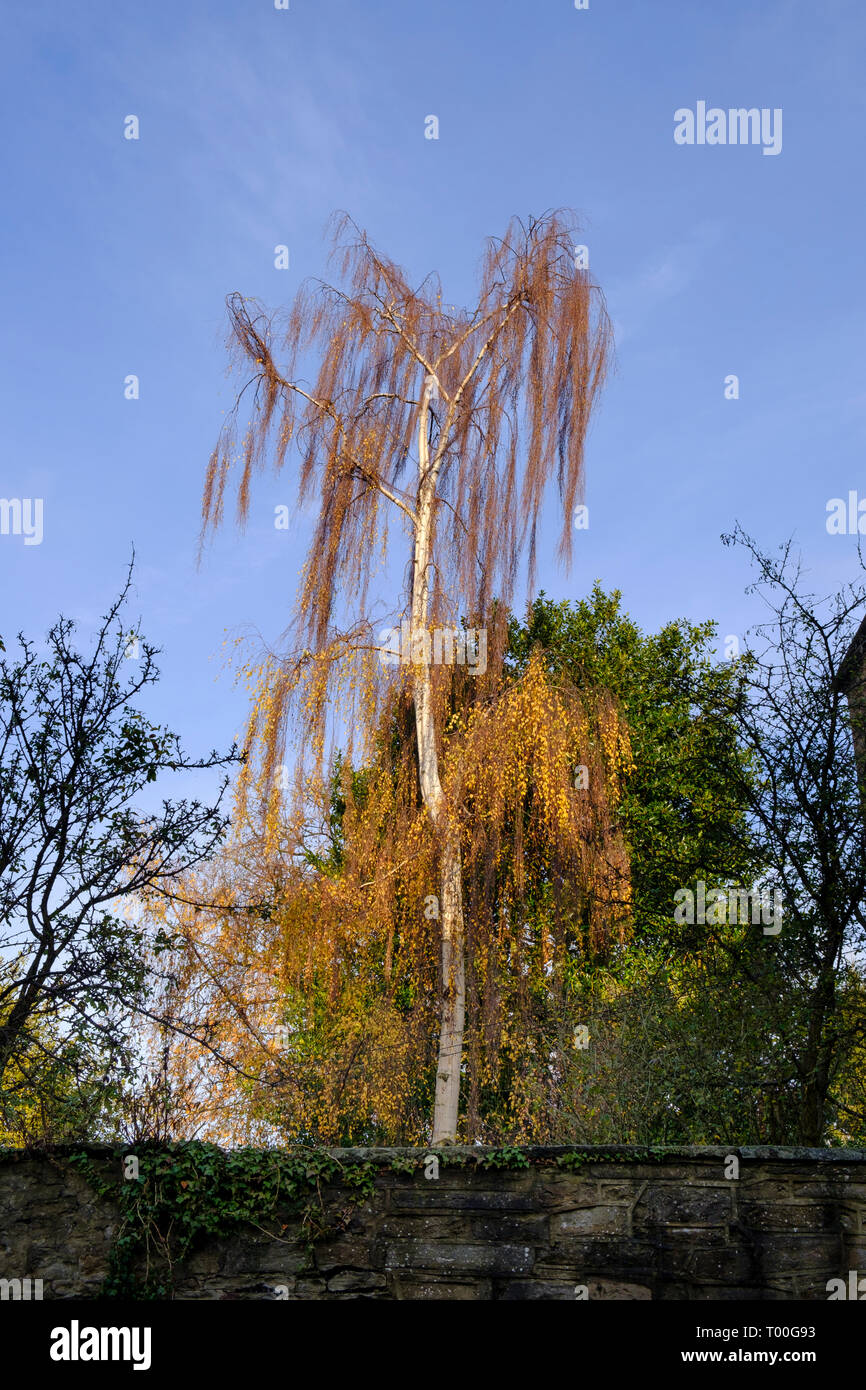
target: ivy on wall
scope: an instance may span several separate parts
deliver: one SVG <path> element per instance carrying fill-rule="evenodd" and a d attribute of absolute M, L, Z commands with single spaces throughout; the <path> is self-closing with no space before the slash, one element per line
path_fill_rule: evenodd
<path fill-rule="evenodd" d="M 74 1153 L 67 1160 L 100 1197 L 117 1205 L 120 1217 L 100 1297 L 164 1300 L 174 1295 L 176 1268 L 207 1239 L 224 1237 L 244 1226 L 256 1228 L 272 1239 L 305 1249 L 307 1263 L 317 1242 L 330 1239 L 346 1228 L 357 1205 L 373 1194 L 377 1172 L 390 1171 L 414 1177 L 438 1176 L 439 1167 L 521 1171 L 538 1166 L 577 1171 L 586 1163 L 659 1161 L 666 1154 L 664 1149 L 618 1153 L 574 1150 L 556 1156 L 536 1156 L 511 1146 L 472 1153 L 446 1148 L 397 1155 L 389 1160 L 341 1159 L 322 1149 L 264 1150 L 249 1148 L 227 1151 L 208 1143 L 191 1141 L 163 1146 L 141 1144 L 124 1151 L 116 1178 L 98 1171 L 89 1153 Z M 340 1204 L 326 1201 L 339 1192 Z"/>

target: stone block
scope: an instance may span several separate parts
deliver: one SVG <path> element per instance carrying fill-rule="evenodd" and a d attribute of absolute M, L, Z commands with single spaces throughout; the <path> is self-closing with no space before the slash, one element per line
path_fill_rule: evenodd
<path fill-rule="evenodd" d="M 222 1268 L 226 1257 L 226 1251 L 222 1242 L 211 1241 L 190 1252 L 184 1263 L 184 1274 L 188 1277 L 200 1275 L 212 1278 L 217 1276 Z"/>
<path fill-rule="evenodd" d="M 307 1278 L 297 1280 L 293 1291 L 290 1290 L 289 1301 L 319 1300 L 327 1296 L 327 1286 L 325 1280 Z"/>
<path fill-rule="evenodd" d="M 560 1212 L 550 1218 L 551 1241 L 557 1242 L 564 1236 L 601 1235 L 623 1235 L 628 1233 L 630 1212 L 628 1208 L 609 1205 L 605 1205 Z"/>
<path fill-rule="evenodd" d="M 843 1252 L 843 1243 L 841 1237 L 834 1234 L 801 1236 L 790 1233 L 780 1240 L 774 1239 L 773 1234 L 761 1234 L 755 1237 L 756 1271 L 759 1278 L 778 1273 L 803 1274 L 827 1271 L 828 1278 L 837 1273 Z"/>
<path fill-rule="evenodd" d="M 749 1251 L 735 1246 L 694 1246 L 690 1248 L 666 1244 L 658 1252 L 658 1273 L 660 1278 L 687 1282 L 692 1288 L 708 1283 L 716 1285 L 737 1284 L 756 1282 L 757 1268 L 755 1260 Z"/>
<path fill-rule="evenodd" d="M 461 1230 L 456 1233 L 468 1237 L 472 1243 L 489 1242 L 512 1244 L 528 1244 L 537 1247 L 548 1246 L 550 1238 L 550 1219 L 546 1215 L 494 1213 L 488 1216 L 471 1215 L 463 1219 Z"/>
<path fill-rule="evenodd" d="M 597 1184 L 599 1204 L 628 1205 L 631 1209 L 639 1198 L 645 1185 L 641 1182 L 623 1182 L 600 1179 Z"/>
<path fill-rule="evenodd" d="M 733 1218 L 732 1184 L 705 1186 L 675 1185 L 655 1183 L 649 1186 L 633 1211 L 633 1226 L 636 1231 L 645 1227 L 677 1224 L 689 1226 L 704 1225 L 723 1225 Z"/>
<path fill-rule="evenodd" d="M 451 1244 L 394 1240 L 385 1244 L 385 1270 L 413 1270 L 440 1271 L 451 1274 L 513 1275 L 530 1272 L 536 1256 L 532 1247 L 516 1245 Z"/>
<path fill-rule="evenodd" d="M 727 1223 L 719 1225 L 706 1226 L 668 1225 L 659 1230 L 648 1228 L 643 1235 L 658 1239 L 663 1245 L 682 1250 L 690 1250 L 696 1248 L 727 1246 L 738 1243 L 738 1236 L 731 1234 L 735 1223 Z"/>
<path fill-rule="evenodd" d="M 591 1279 L 584 1282 L 587 1288 L 588 1301 L 609 1301 L 613 1300 L 628 1301 L 647 1301 L 652 1300 L 652 1292 L 649 1285 L 624 1282 L 608 1279 Z"/>
<path fill-rule="evenodd" d="M 767 1203 L 792 1201 L 794 1197 L 791 1179 L 766 1179 L 759 1173 L 751 1173 L 747 1168 L 741 1168 L 740 1179 L 730 1180 L 730 1184 L 736 1195 L 738 1201 L 743 1200 Z"/>
<path fill-rule="evenodd" d="M 343 1268 L 362 1269 L 379 1268 L 379 1264 L 374 1258 L 373 1242 L 369 1239 L 361 1238 L 346 1238 L 338 1240 L 318 1242 L 314 1247 L 314 1263 L 317 1270 L 326 1274 Z"/>
<path fill-rule="evenodd" d="M 855 1203 L 862 1207 L 866 1208 L 866 1182 L 859 1180 L 852 1180 L 840 1185 L 840 1195 L 844 1200 Z"/>
<path fill-rule="evenodd" d="M 98 1262 L 95 1266 L 91 1263 L 91 1267 L 82 1269 L 81 1264 L 88 1264 L 87 1256 L 83 1255 L 81 1262 L 72 1263 L 66 1260 L 57 1259 L 35 1263 L 27 1263 L 22 1266 L 33 1273 L 33 1277 L 42 1278 L 45 1283 L 70 1282 L 80 1277 L 95 1277 L 98 1273 L 102 1262 Z"/>
<path fill-rule="evenodd" d="M 600 1182 L 587 1178 L 582 1172 L 572 1172 L 552 1170 L 539 1172 L 534 1190 L 536 1208 L 558 1209 L 597 1205 L 602 1199 Z"/>
<path fill-rule="evenodd" d="M 585 1282 L 587 1277 L 627 1279 L 633 1274 L 643 1279 L 651 1276 L 656 1261 L 656 1247 L 652 1241 L 628 1237 L 614 1238 L 562 1237 L 551 1246 L 545 1257 L 537 1262 L 534 1272 L 538 1277 Z"/>
<path fill-rule="evenodd" d="M 292 1246 L 279 1244 L 275 1242 L 245 1243 L 228 1241 L 221 1270 L 228 1277 L 240 1274 L 264 1274 L 273 1275 L 294 1273 L 304 1267 L 305 1253 Z"/>
<path fill-rule="evenodd" d="M 799 1232 L 822 1231 L 833 1231 L 839 1229 L 841 1213 L 833 1203 L 822 1200 L 811 1203 L 756 1202 L 741 1199 L 737 1203 L 738 1222 L 744 1227 L 757 1231 Z"/>
<path fill-rule="evenodd" d="M 399 1279 L 394 1282 L 394 1297 L 399 1300 L 466 1301 L 476 1301 L 489 1300 L 491 1296 L 491 1287 L 488 1281 L 475 1281 L 462 1283 Z"/>
<path fill-rule="evenodd" d="M 515 1191 L 490 1189 L 486 1190 L 442 1190 L 436 1182 L 430 1181 L 424 1189 L 418 1188 L 396 1189 L 390 1195 L 391 1211 L 480 1211 L 536 1211 L 536 1199 L 534 1193 L 528 1189 Z"/>
<path fill-rule="evenodd" d="M 493 1296 L 495 1300 L 514 1301 L 576 1301 L 576 1284 L 546 1279 L 521 1280 L 498 1281 L 494 1288 Z"/>
<path fill-rule="evenodd" d="M 344 1270 L 328 1278 L 327 1285 L 329 1293 L 343 1293 L 366 1292 L 387 1288 L 387 1280 L 383 1274 L 371 1271 L 357 1270 Z"/>
<path fill-rule="evenodd" d="M 415 1210 L 388 1213 L 380 1218 L 376 1225 L 376 1231 L 379 1238 L 437 1241 L 451 1239 L 458 1240 L 467 1233 L 467 1224 L 479 1219 L 472 1214 L 465 1216 L 458 1212 L 445 1213 L 439 1212 L 429 1214 Z"/>
<path fill-rule="evenodd" d="M 792 1295 L 781 1290 L 775 1291 L 760 1287 L 746 1284 L 734 1285 L 702 1285 L 690 1284 L 683 1286 L 664 1286 L 662 1291 L 658 1296 L 661 1301 L 667 1301 L 672 1298 L 692 1302 L 707 1302 L 789 1300 Z M 756 1318 L 749 1318 L 750 1322 L 757 1322 Z"/>

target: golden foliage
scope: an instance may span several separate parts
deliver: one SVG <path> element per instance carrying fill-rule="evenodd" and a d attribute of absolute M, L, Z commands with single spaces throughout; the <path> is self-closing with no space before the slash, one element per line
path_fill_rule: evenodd
<path fill-rule="evenodd" d="M 408 677 L 393 684 L 391 702 L 379 723 L 376 758 L 361 774 L 344 761 L 337 788 L 342 805 L 339 854 L 323 854 L 328 805 L 319 802 L 320 825 L 300 824 L 267 795 L 237 822 L 243 838 L 226 852 L 216 877 L 189 886 L 186 898 L 218 903 L 216 911 L 180 909 L 173 926 L 188 944 L 177 954 L 190 1007 L 213 1024 L 213 1041 L 239 1070 L 234 1076 L 186 1041 L 176 1052 L 188 1088 L 191 1067 L 202 1071 L 195 1121 L 220 1139 L 315 1138 L 323 1142 L 424 1142 L 427 1136 L 439 1005 L 438 848 L 419 795 Z M 467 1134 L 542 1136 L 552 1080 L 538 1055 L 538 1016 L 565 1008 L 564 971 L 624 936 L 630 904 L 627 852 L 616 827 L 617 801 L 631 760 L 627 730 L 609 697 L 550 683 L 537 656 L 519 681 L 498 676 L 474 702 L 461 696 L 459 672 L 440 682 L 446 815 L 460 837 L 467 916 L 468 1034 L 465 1068 Z M 589 786 L 575 788 L 574 769 L 585 766 Z M 267 904 L 267 911 L 237 910 L 238 902 Z"/>

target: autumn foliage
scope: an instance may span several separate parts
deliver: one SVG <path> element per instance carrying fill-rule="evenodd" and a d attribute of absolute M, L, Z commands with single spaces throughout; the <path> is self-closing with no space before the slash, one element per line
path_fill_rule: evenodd
<path fill-rule="evenodd" d="M 429 1105 L 435 1061 L 438 952 L 436 846 L 418 790 L 409 678 L 398 672 L 378 730 L 376 757 L 363 769 L 338 761 L 318 821 L 299 820 L 294 791 L 282 810 L 262 781 L 258 795 L 239 802 L 239 838 L 208 881 L 200 880 L 188 897 L 222 904 L 221 911 L 174 908 L 174 929 L 183 940 L 184 988 L 215 1025 L 214 1039 L 239 1067 L 234 1076 L 187 1042 L 177 1047 L 176 1067 L 199 1075 L 197 1117 L 212 1137 L 313 1137 L 323 1142 L 424 1142 L 429 1133 Z M 440 684 L 447 813 L 461 843 L 467 920 L 468 1018 L 464 1081 L 466 1136 L 543 1135 L 561 1051 L 572 1044 L 572 1024 L 563 1005 L 569 970 L 626 934 L 630 905 L 628 856 L 616 826 L 616 809 L 631 757 L 627 730 L 609 697 L 551 682 L 536 658 L 519 680 L 500 675 L 482 683 L 458 669 Z M 559 1038 L 548 1054 L 538 1045 L 555 1034 Z"/>
<path fill-rule="evenodd" d="M 552 482 L 561 506 L 559 554 L 568 560 L 589 420 L 607 368 L 611 336 L 602 296 L 573 254 L 578 225 L 568 213 L 512 223 L 485 247 L 474 308 L 449 307 L 434 276 L 417 287 L 347 218 L 338 219 L 333 250 L 341 284 L 307 283 L 281 316 L 235 293 L 228 300 L 232 363 L 246 378 L 211 458 L 204 489 L 202 539 L 223 520 L 228 482 L 237 476 L 237 520 L 248 517 L 254 476 L 269 460 L 277 471 L 296 456 L 299 507 L 316 501 L 318 515 L 284 649 L 246 668 L 254 696 L 236 815 L 237 849 L 219 884 L 202 886 L 199 896 L 222 910 L 194 914 L 187 960 L 210 961 L 212 1014 L 237 1031 L 237 1060 L 263 1123 L 333 1141 L 348 1132 L 423 1138 L 443 1143 L 480 1131 L 489 1112 L 500 1127 L 525 1129 L 538 1099 L 519 1095 L 518 1078 L 532 1076 L 543 1089 L 557 1073 L 556 1049 L 538 1050 L 529 1014 L 555 1006 L 563 951 L 599 951 L 622 936 L 629 906 L 629 873 L 614 811 L 628 754 L 628 735 L 609 698 L 552 685 L 536 661 L 515 681 L 504 668 L 507 608 L 521 569 L 532 586 L 543 503 Z M 405 544 L 405 580 L 392 591 L 391 621 L 410 621 L 415 636 L 470 622 L 486 631 L 486 672 L 414 658 L 397 670 L 384 663 L 373 614 L 388 594 L 373 580 L 393 558 L 396 527 Z M 270 904 L 255 920 L 235 904 Z M 323 826 L 339 840 L 323 854 Z M 281 1028 L 282 1051 L 264 1044 Z M 238 430 L 242 407 L 251 410 L 245 433 Z"/>

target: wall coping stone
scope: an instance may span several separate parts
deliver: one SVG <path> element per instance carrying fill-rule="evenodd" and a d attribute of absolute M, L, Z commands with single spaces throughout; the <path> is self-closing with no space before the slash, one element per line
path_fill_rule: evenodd
<path fill-rule="evenodd" d="M 733 1154 L 748 1162 L 810 1162 L 832 1164 L 866 1163 L 866 1149 L 850 1149 L 838 1147 L 760 1146 L 717 1145 L 706 1146 L 588 1145 L 575 1144 L 548 1146 L 507 1146 L 510 1151 L 518 1152 L 531 1162 L 553 1161 L 570 1154 L 603 1161 L 612 1157 L 624 1163 L 645 1164 L 648 1157 L 651 1161 L 721 1159 Z M 221 1147 L 223 1152 L 236 1152 L 242 1148 L 285 1153 L 308 1151 L 324 1153 L 339 1161 L 385 1163 L 397 1158 L 419 1158 L 431 1152 L 476 1160 L 502 1151 L 503 1145 L 457 1145 L 417 1147 L 319 1147 L 309 1145 L 254 1145 Z M 122 1144 L 68 1143 L 21 1148 L 0 1147 L 0 1163 L 25 1161 L 54 1156 L 60 1158 L 82 1153 L 98 1158 L 118 1157 L 134 1150 L 164 1150 L 177 1146 L 159 1141 L 130 1141 Z"/>

